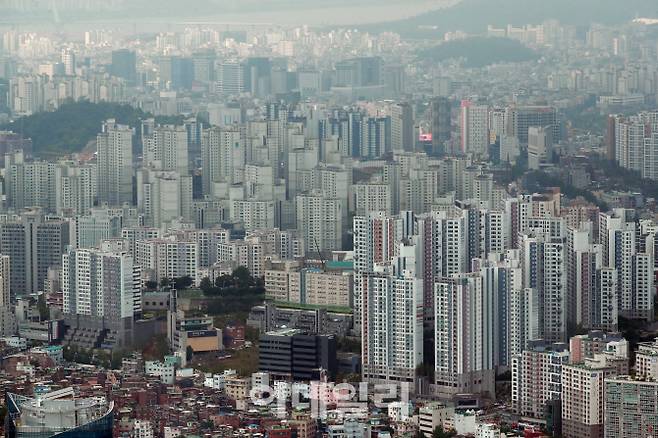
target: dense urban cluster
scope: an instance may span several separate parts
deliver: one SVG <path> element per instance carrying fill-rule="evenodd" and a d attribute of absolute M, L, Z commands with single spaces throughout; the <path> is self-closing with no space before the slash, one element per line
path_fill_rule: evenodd
<path fill-rule="evenodd" d="M 656 297 L 658 254 L 658 20 L 638 19 L 622 25 L 575 26 L 552 20 L 520 26 L 489 26 L 477 34 L 454 30 L 432 40 L 356 30 L 190 24 L 152 33 L 105 28 L 53 32 L 0 26 L 0 376 L 4 437 L 175 437 L 361 438 L 473 436 L 479 438 L 562 436 L 568 438 L 650 437 L 658 433 L 658 334 Z"/>

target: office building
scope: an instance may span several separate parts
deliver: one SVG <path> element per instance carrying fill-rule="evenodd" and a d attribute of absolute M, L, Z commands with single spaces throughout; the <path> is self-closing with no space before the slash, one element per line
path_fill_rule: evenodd
<path fill-rule="evenodd" d="M 557 143 L 561 140 L 561 131 L 556 108 L 547 106 L 515 106 L 507 108 L 506 120 L 509 134 L 517 138 L 522 145 L 527 145 L 529 137 L 529 127 L 540 127 L 552 129 L 552 134 L 553 141 Z"/>
<path fill-rule="evenodd" d="M 136 53 L 128 49 L 120 49 L 112 52 L 112 62 L 110 71 L 112 75 L 126 80 L 129 85 L 136 85 L 137 77 L 136 57 Z"/>
<path fill-rule="evenodd" d="M 317 379 L 321 370 L 325 371 L 330 378 L 334 378 L 337 370 L 336 353 L 336 340 L 334 336 L 328 335 L 318 335 L 306 334 L 300 330 L 290 329 L 283 329 L 276 331 L 261 334 L 259 341 L 259 371 L 269 373 L 273 376 L 278 376 L 286 380 L 300 381 Z"/>
<path fill-rule="evenodd" d="M 451 101 L 445 97 L 437 97 L 431 100 L 431 114 L 432 151 L 432 155 L 437 156 L 452 152 L 446 148 L 446 144 L 451 140 L 452 129 L 451 122 L 451 114 L 452 108 Z"/>
<path fill-rule="evenodd" d="M 168 314 L 168 338 L 172 351 L 186 354 L 187 349 L 191 348 L 194 353 L 199 353 L 216 352 L 223 349 L 223 344 L 222 331 L 214 326 L 213 318 L 206 315 L 197 315 L 191 314 L 187 315 L 183 310 L 176 310 L 171 305 Z"/>
<path fill-rule="evenodd" d="M 528 168 L 532 170 L 539 170 L 543 165 L 552 163 L 553 155 L 553 134 L 552 127 L 540 127 L 532 126 L 528 128 Z"/>

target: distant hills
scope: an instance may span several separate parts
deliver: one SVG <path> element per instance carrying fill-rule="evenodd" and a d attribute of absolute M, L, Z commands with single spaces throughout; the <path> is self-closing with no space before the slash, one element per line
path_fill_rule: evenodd
<path fill-rule="evenodd" d="M 565 24 L 580 25 L 588 25 L 592 23 L 613 24 L 624 23 L 638 16 L 658 17 L 658 1 L 654 0 L 491 0 L 464 0 L 457 5 L 444 9 L 433 11 L 408 19 L 373 25 L 363 26 L 364 30 L 375 31 L 393 31 L 413 36 L 424 36 L 458 30 L 481 33 L 486 30 L 487 25 L 503 26 L 508 24 L 519 25 L 531 23 L 538 24 L 547 19 L 556 19 Z M 436 26 L 436 30 L 428 29 Z"/>
<path fill-rule="evenodd" d="M 475 37 L 461 40 L 450 41 L 424 50 L 419 53 L 420 57 L 429 62 L 438 62 L 453 59 L 463 58 L 465 60 L 464 65 L 470 68 L 475 68 L 484 67 L 495 63 L 512 62 L 520 62 L 529 61 L 539 58 L 536 52 L 526 47 L 517 41 L 505 38 L 495 38 Z"/>

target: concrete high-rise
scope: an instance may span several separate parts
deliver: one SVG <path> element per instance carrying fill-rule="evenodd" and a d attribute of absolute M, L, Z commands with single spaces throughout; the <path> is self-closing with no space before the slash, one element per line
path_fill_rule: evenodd
<path fill-rule="evenodd" d="M 418 263 L 420 259 L 420 246 L 418 242 L 411 242 L 407 244 L 399 242 L 399 255 L 390 260 L 375 264 L 374 271 L 361 277 L 360 286 L 362 290 L 362 328 L 361 332 L 362 348 L 363 378 L 373 382 L 407 382 L 413 384 L 416 374 L 416 368 L 423 363 L 423 280 L 418 275 Z"/>
<path fill-rule="evenodd" d="M 100 249 L 69 249 L 62 257 L 63 312 L 72 323 L 75 331 L 94 329 L 101 332 L 107 329 L 118 334 L 117 342 L 123 346 L 132 342 L 134 319 L 141 311 L 140 268 L 129 254 L 121 249 L 126 245 L 121 241 L 104 243 Z M 110 343 L 108 337 L 103 340 Z"/>
<path fill-rule="evenodd" d="M 111 75 L 125 79 L 129 85 L 135 85 L 137 80 L 136 57 L 135 52 L 128 49 L 120 49 L 112 52 Z"/>
<path fill-rule="evenodd" d="M 628 376 L 619 376 L 605 380 L 605 389 L 604 434 L 605 438 L 618 438 L 652 436 L 658 429 L 658 382 L 654 380 L 646 380 Z"/>
<path fill-rule="evenodd" d="M 343 232 L 343 215 L 344 203 L 339 198 L 334 198 L 326 197 L 319 193 L 300 194 L 296 198 L 296 208 L 297 230 L 300 235 L 304 240 L 306 245 L 305 250 L 308 252 L 312 252 L 332 250 L 342 250 Z"/>
<path fill-rule="evenodd" d="M 245 169 L 246 155 L 243 132 L 238 128 L 225 128 L 227 129 L 215 128 L 211 128 L 203 131 L 202 136 L 202 185 L 204 194 L 212 194 L 214 191 L 213 184 L 219 182 L 233 184 L 241 181 L 241 174 Z"/>
<path fill-rule="evenodd" d="M 487 158 L 490 141 L 489 134 L 489 107 L 483 104 L 479 104 L 465 99 L 461 104 L 461 115 L 460 119 L 461 139 L 461 152 L 467 154 L 472 154 L 477 157 L 482 158 Z"/>
<path fill-rule="evenodd" d="M 587 359 L 583 363 L 562 365 L 561 385 L 562 389 L 562 436 L 566 438 L 604 438 L 604 418 L 605 380 L 617 375 L 615 369 L 607 365 L 604 357 L 598 359 Z"/>
<path fill-rule="evenodd" d="M 33 293 L 42 290 L 49 268 L 61 265 L 61 257 L 69 242 L 69 222 L 61 220 L 46 220 L 37 212 L 29 212 L 18 219 L 0 224 L 0 254 L 10 256 L 10 284 L 12 296 L 16 296 Z"/>
<path fill-rule="evenodd" d="M 137 207 L 145 215 L 145 222 L 146 226 L 165 227 L 173 221 L 182 218 L 188 220 L 192 220 L 192 177 L 173 171 L 161 171 L 142 168 L 137 173 Z"/>
<path fill-rule="evenodd" d="M 439 155 L 451 152 L 451 151 L 446 150 L 446 143 L 450 141 L 452 129 L 451 126 L 451 103 L 449 99 L 445 97 L 436 97 L 431 102 L 431 113 L 432 145 L 432 155 Z"/>
<path fill-rule="evenodd" d="M 155 127 L 152 132 L 147 138 L 143 139 L 144 145 L 144 166 L 158 170 L 171 171 L 175 171 L 184 176 L 189 175 L 188 132 L 184 126 L 167 125 Z"/>
<path fill-rule="evenodd" d="M 127 126 L 117 124 L 115 120 L 111 119 L 103 124 L 102 132 L 98 134 L 97 143 L 98 193 L 98 199 L 100 203 L 106 203 L 112 206 L 119 206 L 125 203 L 133 204 L 133 130 Z"/>
<path fill-rule="evenodd" d="M 407 103 L 399 103 L 391 106 L 391 147 L 393 151 L 415 151 L 414 126 L 414 122 L 413 107 Z"/>
<path fill-rule="evenodd" d="M 496 340 L 500 333 L 495 333 L 494 314 L 494 290 L 483 283 L 483 277 L 478 273 L 472 274 L 457 274 L 450 278 L 440 280 L 435 283 L 435 302 L 434 306 L 435 336 L 435 383 L 439 394 L 451 397 L 461 393 L 477 393 L 495 397 L 495 374 L 494 361 Z"/>
<path fill-rule="evenodd" d="M 548 344 L 542 341 L 532 341 L 521 354 L 513 357 L 512 364 L 512 404 L 517 414 L 538 418 L 544 418 L 547 403 L 554 400 L 559 400 L 562 395 L 562 366 L 569 362 L 569 353 L 566 344 Z"/>
<path fill-rule="evenodd" d="M 170 237 L 137 241 L 135 247 L 135 259 L 145 274 L 149 275 L 152 280 L 158 282 L 164 279 L 169 279 L 185 277 L 190 277 L 196 285 L 198 280 L 199 254 L 198 247 L 198 243 L 189 239 L 179 239 L 174 236 Z"/>
<path fill-rule="evenodd" d="M 76 76 L 76 55 L 73 49 L 69 48 L 64 48 L 61 52 L 61 61 L 64 67 L 64 74 L 68 76 Z"/>

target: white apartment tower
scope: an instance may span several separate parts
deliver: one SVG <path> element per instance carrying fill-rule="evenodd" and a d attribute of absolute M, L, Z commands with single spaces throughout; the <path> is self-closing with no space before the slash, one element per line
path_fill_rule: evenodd
<path fill-rule="evenodd" d="M 453 396 L 460 393 L 480 393 L 495 397 L 495 346 L 498 334 L 494 332 L 495 328 L 494 290 L 483 283 L 483 277 L 478 273 L 460 274 L 435 282 L 435 303 L 434 307 L 435 333 L 435 384 L 440 395 Z"/>
<path fill-rule="evenodd" d="M 466 153 L 470 153 L 477 157 L 482 158 L 488 157 L 488 148 L 490 143 L 489 134 L 489 106 L 480 104 L 465 99 L 461 104 L 461 116 L 460 121 L 462 152 Z"/>
<path fill-rule="evenodd" d="M 363 289 L 362 303 L 363 309 L 362 320 L 362 349 L 363 377 L 369 381 L 378 382 L 414 382 L 417 368 L 423 361 L 423 280 L 417 277 L 417 261 L 420 256 L 418 242 L 410 242 L 409 244 L 399 243 L 399 255 L 388 263 L 376 264 L 373 272 L 362 277 L 360 285 Z"/>
<path fill-rule="evenodd" d="M 127 203 L 133 204 L 133 134 L 132 129 L 127 126 L 117 124 L 115 120 L 111 119 L 103 124 L 102 132 L 98 134 L 97 141 L 98 193 L 99 202 L 108 204 L 112 206 L 118 206 Z"/>
<path fill-rule="evenodd" d="M 167 125 L 154 128 L 150 136 L 144 140 L 144 166 L 159 170 L 175 171 L 184 176 L 189 175 L 188 140 L 188 132 L 184 126 L 177 126 Z"/>

